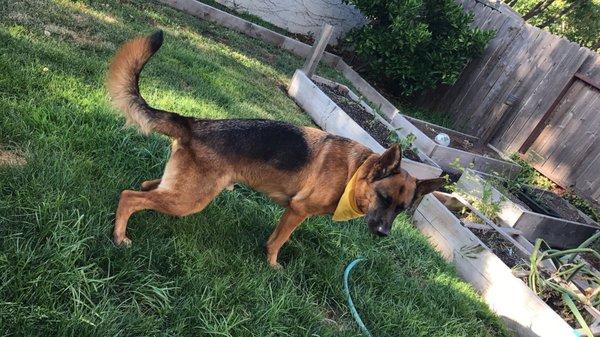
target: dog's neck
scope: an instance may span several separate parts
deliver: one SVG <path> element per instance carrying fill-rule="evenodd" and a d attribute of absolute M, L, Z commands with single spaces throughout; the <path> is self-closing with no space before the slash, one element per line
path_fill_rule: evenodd
<path fill-rule="evenodd" d="M 348 171 L 348 176 L 346 181 L 346 185 L 355 174 L 357 174 L 357 180 L 360 181 L 366 179 L 369 173 L 377 161 L 379 155 L 370 151 L 369 153 L 365 153 L 349 166 Z M 357 196 L 354 192 L 353 194 L 354 202 L 360 212 L 366 213 L 367 208 L 361 200 Z"/>

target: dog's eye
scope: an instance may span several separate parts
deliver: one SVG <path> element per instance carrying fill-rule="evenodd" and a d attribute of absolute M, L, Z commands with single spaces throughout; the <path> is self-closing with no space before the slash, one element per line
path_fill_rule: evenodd
<path fill-rule="evenodd" d="M 386 206 L 390 205 L 392 201 L 392 199 L 385 194 L 381 192 L 377 192 L 378 197 L 381 202 Z"/>

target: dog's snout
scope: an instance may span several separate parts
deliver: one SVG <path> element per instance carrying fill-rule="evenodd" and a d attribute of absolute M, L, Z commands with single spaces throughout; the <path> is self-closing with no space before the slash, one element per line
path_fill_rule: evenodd
<path fill-rule="evenodd" d="M 378 226 L 375 231 L 378 236 L 383 237 L 388 236 L 389 234 L 389 229 L 388 229 L 383 226 Z"/>

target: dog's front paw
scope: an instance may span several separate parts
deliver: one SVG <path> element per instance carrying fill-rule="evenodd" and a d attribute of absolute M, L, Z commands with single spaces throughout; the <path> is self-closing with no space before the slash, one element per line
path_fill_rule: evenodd
<path fill-rule="evenodd" d="M 276 262 L 274 263 L 269 263 L 269 265 L 272 269 L 277 270 L 282 270 L 283 268 L 284 267 L 280 264 Z"/>
<path fill-rule="evenodd" d="M 116 238 L 115 237 L 114 242 L 117 246 L 127 248 L 131 247 L 132 243 L 132 241 L 128 238 L 125 236 L 121 238 Z"/>

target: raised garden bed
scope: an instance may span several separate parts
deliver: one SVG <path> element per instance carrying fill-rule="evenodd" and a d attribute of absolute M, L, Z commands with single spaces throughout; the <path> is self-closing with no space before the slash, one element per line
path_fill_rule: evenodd
<path fill-rule="evenodd" d="M 360 103 L 350 98 L 351 91 L 346 90 L 341 86 L 331 86 L 316 80 L 317 86 L 331 99 L 353 120 L 361 127 L 365 130 L 380 144 L 387 149 L 395 142 L 393 136 L 397 132 L 386 127 L 373 111 L 360 104 Z M 418 162 L 427 162 L 420 158 L 418 149 L 411 147 L 402 147 L 403 153 L 405 157 Z"/>
<path fill-rule="evenodd" d="M 519 195 L 509 193 L 505 190 L 501 191 L 493 185 L 494 180 L 472 170 L 467 169 L 456 183 L 458 191 L 471 198 L 482 200 L 486 194 L 486 202 L 495 204 L 500 208 L 497 217 L 502 224 L 520 230 L 523 236 L 532 242 L 541 237 L 552 247 L 564 249 L 577 246 L 595 233 L 600 227 L 588 217 L 576 209 L 563 199 L 550 193 L 544 193 L 529 187 Z M 536 212 L 545 208 L 553 210 L 553 215 Z M 529 197 L 524 199 L 523 194 Z M 539 196 L 536 201 L 535 195 Z"/>
<path fill-rule="evenodd" d="M 497 151 L 490 147 L 481 145 L 477 137 L 463 133 L 414 118 L 409 116 L 404 117 L 430 138 L 433 139 L 440 133 L 446 133 L 450 138 L 450 142 L 449 147 L 468 152 L 499 160 L 504 160 Z"/>
<path fill-rule="evenodd" d="M 543 294 L 541 298 L 530 289 L 525 282 L 527 275 L 515 269 L 515 273 L 511 268 L 527 264 L 534 247 L 521 237 L 514 229 L 499 227 L 483 216 L 475 222 L 468 220 L 473 215 L 460 211 L 462 204 L 455 199 L 460 197 L 439 193 L 426 196 L 416 210 L 414 217 L 414 223 L 444 257 L 455 265 L 460 276 L 476 288 L 490 307 L 494 311 L 504 320 L 507 326 L 519 336 L 578 336 L 582 333 L 573 329 L 579 327 L 570 312 L 553 292 Z M 579 305 L 579 309 L 589 323 L 598 324 L 598 311 L 593 308 Z M 551 261 L 545 260 L 540 268 L 552 269 Z"/>
<path fill-rule="evenodd" d="M 306 76 L 302 70 L 296 70 L 289 88 L 288 93 L 311 117 L 315 123 L 325 131 L 354 140 L 366 146 L 375 152 L 380 153 L 384 152 L 386 148 L 374 138 L 357 123 L 310 79 Z M 427 179 L 439 177 L 443 171 L 432 162 L 425 163 L 408 159 L 403 159 L 401 166 L 412 175 L 419 179 Z"/>
<path fill-rule="evenodd" d="M 454 174 L 460 173 L 459 167 L 471 167 L 477 171 L 512 178 L 520 171 L 521 167 L 507 158 L 502 158 L 499 153 L 490 147 L 479 145 L 479 138 L 413 118 L 397 114 L 389 121 L 378 114 L 364 101 L 347 87 L 343 85 L 314 75 L 312 80 L 317 83 L 320 89 L 325 93 L 353 119 L 382 144 L 387 144 L 391 142 L 389 135 L 393 133 L 397 135 L 396 139 L 401 139 L 407 137 L 413 137 L 413 142 L 415 149 L 412 159 L 419 158 L 422 162 L 434 163 L 445 171 Z M 450 146 L 444 146 L 436 143 L 433 139 L 440 132 L 448 134 L 451 141 Z"/>

